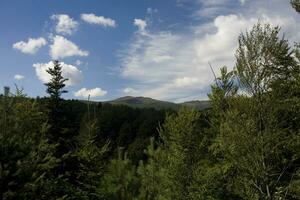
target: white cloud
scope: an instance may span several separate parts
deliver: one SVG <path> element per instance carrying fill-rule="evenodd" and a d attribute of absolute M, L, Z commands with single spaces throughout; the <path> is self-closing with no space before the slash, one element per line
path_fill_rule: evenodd
<path fill-rule="evenodd" d="M 72 18 L 65 14 L 55 14 L 57 15 L 52 15 L 51 18 L 52 19 L 56 21 L 57 21 L 57 23 L 55 27 L 55 31 L 58 33 L 71 35 L 74 32 L 78 29 L 78 22 L 77 22 Z"/>
<path fill-rule="evenodd" d="M 174 85 L 177 87 L 181 87 L 192 86 L 200 82 L 198 78 L 194 77 L 181 77 L 183 78 L 178 78 L 174 80 Z"/>
<path fill-rule="evenodd" d="M 116 23 L 115 20 L 114 20 L 110 18 L 106 18 L 102 16 L 96 16 L 95 14 L 91 13 L 87 14 L 81 14 L 81 19 L 86 22 L 90 24 L 94 24 L 101 25 L 105 27 L 116 27 Z"/>
<path fill-rule="evenodd" d="M 77 45 L 63 37 L 64 36 L 59 36 L 57 35 L 53 37 L 53 43 L 54 44 L 50 45 L 50 55 L 53 59 L 57 59 L 74 56 L 88 56 L 89 54 L 89 52 L 87 51 L 81 50 Z"/>
<path fill-rule="evenodd" d="M 77 97 L 88 98 L 90 96 L 92 98 L 97 97 L 101 97 L 106 95 L 107 93 L 108 92 L 98 87 L 95 88 L 91 89 L 83 88 L 75 92 L 74 91 L 74 96 Z"/>
<path fill-rule="evenodd" d="M 69 86 L 77 84 L 82 82 L 83 78 L 82 72 L 75 66 L 67 64 L 63 62 L 60 62 L 62 69 L 62 75 L 64 78 L 68 78 L 68 81 L 66 81 L 66 85 Z M 52 61 L 51 61 L 47 63 L 39 63 L 33 64 L 33 66 L 35 69 L 37 77 L 44 83 L 46 83 L 50 81 L 51 77 L 46 71 L 47 69 L 55 67 Z"/>
<path fill-rule="evenodd" d="M 158 9 L 149 7 L 147 9 L 147 14 L 153 14 L 158 12 Z"/>
<path fill-rule="evenodd" d="M 239 0 L 242 5 L 245 4 L 247 0 Z"/>
<path fill-rule="evenodd" d="M 144 32 L 145 32 L 145 28 L 147 27 L 147 22 L 145 20 L 139 19 L 134 19 L 134 20 L 133 24 L 139 28 L 139 31 Z"/>
<path fill-rule="evenodd" d="M 199 2 L 206 6 L 213 6 L 220 5 L 224 5 L 230 2 L 232 0 L 208 0 L 210 1 L 204 0 L 198 0 L 198 2 Z"/>
<path fill-rule="evenodd" d="M 168 55 L 157 55 L 157 56 L 153 58 L 153 61 L 157 63 L 160 63 L 172 60 L 174 58 L 172 56 Z"/>
<path fill-rule="evenodd" d="M 25 78 L 25 76 L 18 74 L 17 73 L 14 77 L 15 80 L 21 80 Z"/>
<path fill-rule="evenodd" d="M 76 59 L 75 64 L 78 66 L 82 64 L 82 61 L 78 60 L 77 61 Z"/>
<path fill-rule="evenodd" d="M 219 68 L 225 65 L 231 68 L 234 66 L 235 57 L 234 56 L 237 45 L 237 41 L 239 34 L 247 29 L 249 30 L 259 19 L 263 22 L 267 22 L 273 25 L 279 25 L 283 26 L 283 31 L 287 33 L 286 37 L 292 40 L 299 40 L 300 36 L 300 26 L 297 25 L 296 15 L 285 12 L 266 12 L 266 9 L 260 10 L 263 6 L 255 4 L 255 8 L 251 8 L 251 13 L 224 15 L 217 16 L 210 22 L 190 27 L 189 31 L 181 33 L 162 31 L 155 31 L 147 30 L 147 34 L 137 34 L 134 38 L 128 49 L 121 54 L 121 76 L 135 82 L 132 86 L 138 90 L 140 95 L 166 100 L 178 101 L 203 98 L 207 98 L 210 86 L 214 78 L 208 63 L 212 63 L 215 72 L 219 74 Z M 205 1 L 207 4 L 220 3 L 220 1 Z M 273 0 L 280 4 L 280 0 Z M 286 10 L 290 9 L 288 3 Z M 285 7 L 281 5 L 277 7 Z"/>
<path fill-rule="evenodd" d="M 239 2 L 239 0 L 208 0 L 210 1 L 204 0 L 199 0 L 195 2 L 199 5 L 200 3 L 200 9 L 197 11 L 196 11 L 194 15 L 200 17 L 201 18 L 205 17 L 206 18 L 212 18 L 217 16 L 221 14 L 219 13 L 235 13 L 235 10 L 238 10 L 237 5 Z"/>
<path fill-rule="evenodd" d="M 33 54 L 37 53 L 37 52 L 41 47 L 46 45 L 47 43 L 45 39 L 41 37 L 39 38 L 29 38 L 27 42 L 21 41 L 14 44 L 13 43 L 13 48 L 19 50 L 23 53 L 29 54 Z"/>
<path fill-rule="evenodd" d="M 136 92 L 138 91 L 130 87 L 127 87 L 123 89 L 123 92 L 126 94 L 132 94 L 130 95 L 135 94 L 138 93 Z"/>

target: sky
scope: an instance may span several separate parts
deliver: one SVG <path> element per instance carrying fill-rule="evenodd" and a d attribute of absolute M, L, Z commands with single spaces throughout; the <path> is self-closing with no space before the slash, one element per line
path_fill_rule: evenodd
<path fill-rule="evenodd" d="M 87 99 L 90 94 L 91 100 L 102 101 L 109 100 L 124 96 L 144 96 L 167 101 L 178 102 L 207 99 L 207 95 L 214 80 L 213 74 L 209 66 L 210 63 L 217 74 L 220 67 L 225 66 L 231 69 L 235 64 L 235 52 L 238 44 L 237 40 L 240 33 L 249 30 L 256 22 L 269 23 L 274 26 L 278 25 L 282 27 L 282 33 L 292 44 L 300 39 L 300 16 L 291 7 L 288 0 L 114 0 L 0 0 L 0 87 L 9 86 L 13 91 L 16 85 L 22 88 L 27 95 L 33 97 L 46 95 L 44 83 L 48 82 L 50 78 L 45 69 L 53 66 L 52 61 L 58 59 L 61 63 L 63 76 L 69 79 L 66 83 L 66 88 L 69 92 L 62 97 L 69 99 Z"/>

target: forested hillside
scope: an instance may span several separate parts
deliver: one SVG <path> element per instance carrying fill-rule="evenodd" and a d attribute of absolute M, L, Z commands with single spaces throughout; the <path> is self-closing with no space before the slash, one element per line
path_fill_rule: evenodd
<path fill-rule="evenodd" d="M 253 28 L 240 34 L 236 53 L 235 67 L 221 67 L 220 76 L 215 79 L 208 97 L 211 105 L 206 109 L 199 110 L 183 106 L 179 111 L 170 109 L 135 108 L 124 105 L 117 105 L 74 100 L 62 100 L 62 94 L 66 93 L 65 86 L 66 79 L 62 76 L 60 62 L 54 60 L 54 67 L 47 70 L 51 77 L 51 81 L 45 84 L 48 97 L 32 99 L 26 96 L 22 90 L 17 88 L 14 94 L 2 95 L 0 99 L 0 199 L 7 200 L 45 199 L 50 200 L 54 199 L 131 200 L 234 200 L 238 199 L 253 200 L 279 200 L 284 199 L 295 200 L 300 199 L 300 44 L 292 44 L 283 36 L 279 27 L 258 22 Z M 299 12 L 300 1 L 294 0 L 291 5 Z"/>
<path fill-rule="evenodd" d="M 135 108 L 154 108 L 158 110 L 165 109 L 167 109 L 178 110 L 183 107 L 188 107 L 193 108 L 197 110 L 202 110 L 206 109 L 210 107 L 210 104 L 208 100 L 204 100 L 198 101 L 200 100 L 195 101 L 191 101 L 180 103 L 172 103 L 172 102 L 156 100 L 151 98 L 139 97 L 126 96 L 117 99 L 105 102 L 105 103 L 109 103 L 115 105 L 126 105 Z"/>

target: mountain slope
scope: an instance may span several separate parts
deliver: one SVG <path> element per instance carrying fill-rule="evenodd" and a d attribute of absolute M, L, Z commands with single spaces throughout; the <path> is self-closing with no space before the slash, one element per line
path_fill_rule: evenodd
<path fill-rule="evenodd" d="M 185 106 L 194 108 L 197 110 L 201 110 L 205 109 L 209 107 L 209 101 L 205 100 L 206 101 L 191 101 L 177 104 L 171 102 L 158 100 L 146 97 L 138 97 L 126 96 L 114 100 L 103 102 L 104 103 L 108 103 L 118 105 L 126 105 L 131 107 L 142 108 L 154 108 L 159 110 L 160 109 L 171 109 L 178 110 L 180 107 Z"/>

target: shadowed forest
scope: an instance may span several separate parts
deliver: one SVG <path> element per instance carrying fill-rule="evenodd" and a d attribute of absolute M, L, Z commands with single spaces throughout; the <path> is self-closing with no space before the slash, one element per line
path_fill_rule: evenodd
<path fill-rule="evenodd" d="M 17 87 L 14 93 L 6 93 L 0 96 L 0 199 L 7 200 L 47 199 L 72 200 L 84 199 L 101 200 L 218 200 L 224 199 L 267 200 L 300 199 L 300 47 L 298 43 L 292 44 L 284 35 L 279 27 L 259 22 L 249 30 L 244 30 L 237 39 L 238 45 L 235 56 L 235 66 L 230 68 L 222 67 L 211 86 L 211 91 L 208 95 L 210 106 L 200 111 L 185 106 L 179 110 L 146 108 L 135 108 L 124 105 L 115 105 L 108 103 L 62 99 L 62 94 L 66 93 L 65 86 L 66 79 L 62 76 L 60 61 L 54 61 L 54 67 L 47 70 L 52 80 L 44 85 L 48 96 L 41 98 L 31 98 L 26 96 L 23 90 Z M 293 0 L 291 3 L 296 12 L 300 12 L 300 0 Z"/>

